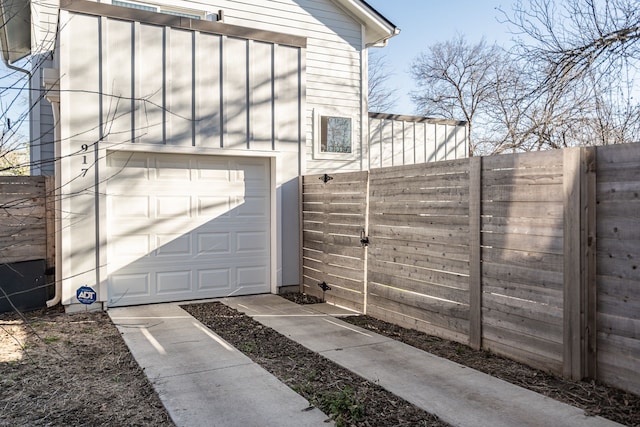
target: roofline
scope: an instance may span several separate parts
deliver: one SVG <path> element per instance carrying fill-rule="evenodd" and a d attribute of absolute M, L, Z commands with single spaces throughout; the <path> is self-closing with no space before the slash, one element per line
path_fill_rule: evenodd
<path fill-rule="evenodd" d="M 378 17 L 384 21 L 390 26 L 392 27 L 399 32 L 399 28 L 383 15 L 367 2 L 368 1 L 362 0 L 358 0 L 362 3 L 378 16 Z"/>
<path fill-rule="evenodd" d="M 369 47 L 375 46 L 377 47 L 386 45 L 387 41 L 400 33 L 400 29 L 364 0 L 335 0 L 333 1 L 357 19 L 367 27 L 371 29 L 371 38 L 367 37 L 366 46 Z"/>

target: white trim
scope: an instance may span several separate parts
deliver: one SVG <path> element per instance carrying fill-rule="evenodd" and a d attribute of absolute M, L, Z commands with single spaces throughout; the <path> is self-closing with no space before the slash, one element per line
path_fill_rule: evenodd
<path fill-rule="evenodd" d="M 281 153 L 274 151 L 268 150 L 261 151 L 255 150 L 251 151 L 242 149 L 221 148 L 213 147 L 175 146 L 163 144 L 149 144 L 141 143 L 129 144 L 101 142 L 101 147 L 110 151 L 123 151 L 146 152 L 174 154 L 213 155 L 222 156 L 245 157 L 276 157 Z"/>
<path fill-rule="evenodd" d="M 277 294 L 278 282 L 278 272 L 282 267 L 282 257 L 278 250 L 278 235 L 283 236 L 281 231 L 283 224 L 279 224 L 277 213 L 278 212 L 277 191 L 277 160 L 275 156 L 271 158 L 270 165 L 270 250 L 270 257 L 271 261 L 270 276 L 270 290 L 272 294 Z"/>
<path fill-rule="evenodd" d="M 357 160 L 358 148 L 356 138 L 356 115 L 352 114 L 348 114 L 338 111 L 329 111 L 317 109 L 313 109 L 313 158 L 323 160 Z M 345 153 L 325 152 L 321 151 L 321 117 L 332 117 L 347 118 L 351 120 L 351 152 Z"/>

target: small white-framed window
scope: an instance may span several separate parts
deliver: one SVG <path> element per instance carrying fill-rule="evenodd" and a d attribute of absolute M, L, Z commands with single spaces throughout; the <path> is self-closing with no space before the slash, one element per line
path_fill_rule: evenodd
<path fill-rule="evenodd" d="M 355 132 L 354 134 L 355 121 L 352 116 L 338 113 L 321 113 L 317 112 L 315 115 L 315 128 L 314 157 L 322 159 L 345 159 L 354 157 L 354 148 Z"/>

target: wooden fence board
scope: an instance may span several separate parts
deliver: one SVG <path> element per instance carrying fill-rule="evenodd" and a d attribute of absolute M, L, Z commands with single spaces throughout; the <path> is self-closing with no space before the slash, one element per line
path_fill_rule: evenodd
<path fill-rule="evenodd" d="M 422 319 L 423 313 L 419 310 L 414 311 L 410 310 L 404 311 L 395 311 L 389 308 L 389 304 L 382 300 L 383 306 L 376 305 L 375 297 L 373 302 L 367 308 L 367 313 L 374 317 L 406 328 L 413 329 L 446 339 L 466 344 L 468 339 L 466 333 L 459 333 L 449 327 L 444 328 L 427 320 Z M 415 313 L 418 317 L 411 316 Z"/>
<path fill-rule="evenodd" d="M 502 278 L 508 277 L 510 282 L 526 284 L 535 283 L 540 286 L 561 290 L 563 289 L 563 276 L 562 272 L 550 271 L 546 269 L 542 270 L 536 267 L 523 267 L 506 265 L 497 263 L 493 263 L 483 260 L 483 277 Z"/>
<path fill-rule="evenodd" d="M 525 235 L 563 237 L 562 218 L 534 218 L 490 217 L 486 216 L 481 218 L 481 229 L 484 235 L 488 233 L 513 234 Z"/>
<path fill-rule="evenodd" d="M 377 188 L 371 191 L 370 198 L 371 201 L 385 201 L 390 202 L 394 201 L 429 200 L 448 200 L 453 198 L 457 199 L 466 200 L 469 195 L 468 188 L 459 186 L 445 187 L 431 186 L 429 182 L 424 182 L 420 188 L 413 187 L 397 188 Z"/>
<path fill-rule="evenodd" d="M 442 174 L 431 176 L 427 178 L 423 176 L 418 176 L 404 177 L 402 176 L 386 178 L 377 180 L 372 177 L 371 182 L 372 185 L 380 184 L 385 187 L 398 188 L 399 190 L 403 188 L 409 188 L 418 186 L 435 187 L 449 187 L 464 186 L 468 181 L 468 173 L 457 173 L 455 174 Z"/>
<path fill-rule="evenodd" d="M 376 169 L 371 171 L 371 182 L 391 177 L 397 177 L 404 176 L 408 177 L 421 176 L 429 176 L 441 174 L 467 173 L 468 169 L 468 163 L 467 159 L 459 159 L 457 160 L 440 161 L 436 163 L 409 165 L 388 167 Z"/>
<path fill-rule="evenodd" d="M 310 222 L 316 222 L 330 224 L 336 224 L 355 225 L 364 224 L 364 216 L 358 213 L 340 214 L 317 212 L 303 212 L 303 223 Z M 303 226 L 304 229 L 304 223 Z"/>
<path fill-rule="evenodd" d="M 370 247 L 368 252 L 377 251 L 381 251 L 394 252 L 406 254 L 421 253 L 419 254 L 441 256 L 445 258 L 462 261 L 469 261 L 469 250 L 468 246 L 454 245 L 438 242 L 418 242 L 400 241 L 393 239 L 376 238 L 375 243 L 375 247 Z"/>
<path fill-rule="evenodd" d="M 369 251 L 369 259 L 391 263 L 419 267 L 426 269 L 432 269 L 467 275 L 469 274 L 469 262 L 452 259 L 446 257 L 429 254 L 419 253 L 413 253 L 405 254 L 398 252 L 391 253 L 385 250 L 373 249 Z"/>
<path fill-rule="evenodd" d="M 562 358 L 558 356 L 556 347 L 542 347 L 545 343 L 535 339 L 517 340 L 511 340 L 510 337 L 520 338 L 515 334 L 511 334 L 507 331 L 500 329 L 491 327 L 487 327 L 486 333 L 483 333 L 483 348 L 496 353 L 536 368 L 549 372 L 556 373 L 562 371 Z"/>
<path fill-rule="evenodd" d="M 462 304 L 468 304 L 468 290 L 464 288 L 455 287 L 467 285 L 463 282 L 453 282 L 446 285 L 440 282 L 421 280 L 424 276 L 415 268 L 413 272 L 402 271 L 403 275 L 393 272 L 387 273 L 374 270 L 369 270 L 369 285 L 377 284 L 394 287 L 398 289 L 412 292 L 418 295 L 422 294 L 431 297 Z M 424 272 L 424 275 L 429 275 L 429 272 Z"/>
<path fill-rule="evenodd" d="M 414 240 L 439 242 L 446 241 L 453 245 L 468 245 L 468 231 L 461 227 L 457 230 L 424 228 L 406 227 L 396 227 L 380 226 L 376 224 L 370 224 L 369 233 L 372 239 L 379 237 L 402 240 L 414 241 Z"/>
<path fill-rule="evenodd" d="M 305 221 L 303 225 L 305 231 L 316 231 L 323 232 L 327 234 L 334 234 L 352 236 L 360 236 L 360 231 L 364 228 L 364 224 L 337 224 L 327 223 L 313 222 Z"/>
<path fill-rule="evenodd" d="M 521 267 L 558 272 L 563 272 L 563 260 L 556 255 L 551 253 L 536 252 L 530 251 L 522 251 L 500 248 L 496 249 L 484 247 L 482 251 L 483 262 L 497 263 L 515 267 Z"/>
<path fill-rule="evenodd" d="M 510 202 L 555 202 L 562 203 L 563 199 L 562 188 L 562 183 L 550 185 L 503 185 L 483 186 L 482 191 L 482 200 L 497 202 L 505 201 Z"/>
<path fill-rule="evenodd" d="M 529 153 L 507 154 L 496 156 L 483 157 L 483 171 L 494 169 L 544 169 L 557 168 L 561 169 L 563 165 L 563 160 L 561 155 L 561 151 L 545 151 L 543 152 Z"/>
<path fill-rule="evenodd" d="M 402 313 L 413 318 L 426 322 L 439 329 L 432 332 L 439 332 L 438 335 L 445 335 L 447 330 L 449 336 L 459 337 L 468 334 L 468 321 L 464 319 L 448 316 L 444 316 L 435 311 L 425 309 L 403 304 L 394 300 L 384 298 L 374 293 L 369 294 L 371 308 L 373 311 L 374 307 L 397 313 Z"/>
<path fill-rule="evenodd" d="M 414 286 L 418 287 L 422 286 L 426 283 L 457 289 L 463 290 L 468 289 L 467 276 L 444 271 L 422 269 L 418 271 L 415 267 L 404 267 L 404 277 L 389 278 L 388 270 L 384 270 L 386 263 L 381 263 L 371 260 L 369 273 L 370 273 L 369 280 L 388 285 L 402 285 L 410 287 Z M 400 270 L 400 267 L 395 268 Z"/>
<path fill-rule="evenodd" d="M 494 216 L 510 218 L 514 217 L 527 218 L 546 218 L 550 220 L 563 218 L 563 207 L 562 203 L 547 203 L 543 204 L 536 202 L 518 202 L 516 203 L 502 202 L 483 203 L 483 215 L 490 216 Z"/>
<path fill-rule="evenodd" d="M 482 175 L 482 185 L 485 189 L 495 185 L 561 185 L 563 180 L 563 175 L 561 170 L 553 168 L 551 169 L 538 169 L 534 171 L 526 169 L 518 170 L 483 170 Z"/>
<path fill-rule="evenodd" d="M 562 256 L 563 252 L 563 238 L 551 236 L 537 236 L 515 233 L 504 234 L 500 233 L 483 233 L 483 246 L 504 249 L 520 251 L 540 252 Z"/>
<path fill-rule="evenodd" d="M 359 246 L 357 247 L 350 247 L 338 245 L 331 245 L 324 242 L 320 242 L 308 240 L 305 243 L 305 248 L 330 254 L 340 255 L 350 257 L 358 258 L 362 259 L 363 252 L 363 248 Z"/>

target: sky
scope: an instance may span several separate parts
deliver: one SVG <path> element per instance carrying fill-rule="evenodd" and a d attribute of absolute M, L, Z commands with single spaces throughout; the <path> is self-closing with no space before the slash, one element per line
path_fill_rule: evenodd
<path fill-rule="evenodd" d="M 381 49 L 391 70 L 391 75 L 387 87 L 397 90 L 399 99 L 395 110 L 388 112 L 398 114 L 416 114 L 414 107 L 408 94 L 414 88 L 413 81 L 409 72 L 411 64 L 416 56 L 431 44 L 450 40 L 462 33 L 470 43 L 479 42 L 484 35 L 488 43 L 496 42 L 501 45 L 508 46 L 512 37 L 506 24 L 502 24 L 497 20 L 501 15 L 497 8 L 501 6 L 505 11 L 510 12 L 511 1 L 501 0 L 367 0 L 368 3 L 400 29 L 400 34 L 391 39 L 386 47 Z"/>

